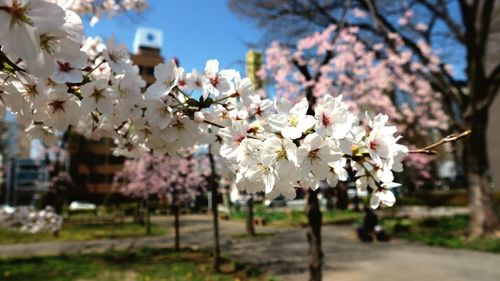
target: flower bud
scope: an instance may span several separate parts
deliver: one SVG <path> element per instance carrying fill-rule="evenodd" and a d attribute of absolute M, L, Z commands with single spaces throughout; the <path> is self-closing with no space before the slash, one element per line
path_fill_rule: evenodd
<path fill-rule="evenodd" d="M 203 123 L 205 119 L 205 118 L 204 114 L 200 111 L 198 111 L 194 113 L 194 120 L 199 123 Z"/>

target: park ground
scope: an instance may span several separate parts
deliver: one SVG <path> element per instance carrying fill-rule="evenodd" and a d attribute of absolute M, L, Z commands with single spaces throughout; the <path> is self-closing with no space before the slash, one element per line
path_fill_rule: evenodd
<path fill-rule="evenodd" d="M 420 243 L 397 239 L 393 239 L 387 243 L 378 242 L 367 244 L 358 242 L 352 224 L 328 224 L 323 227 L 324 273 L 324 280 L 360 281 L 377 279 L 417 281 L 423 280 L 460 281 L 464 280 L 491 281 L 500 281 L 500 254 L 493 253 L 432 247 Z M 149 252 L 143 253 L 143 248 L 158 249 L 172 248 L 173 242 L 172 230 L 155 236 L 112 239 L 98 239 L 83 241 L 55 241 L 4 245 L 0 245 L 0 266 L 6 280 L 25 280 L 12 278 L 16 273 L 14 264 L 37 265 L 40 275 L 43 270 L 50 270 L 50 261 L 62 267 L 55 257 L 41 259 L 49 268 L 33 262 L 33 257 L 64 255 L 67 265 L 81 263 L 88 253 L 104 253 L 94 259 L 101 260 L 99 270 L 106 264 L 108 269 L 104 280 L 113 280 L 113 269 L 127 273 L 128 278 L 132 280 L 158 280 L 139 277 L 148 270 L 144 263 L 162 270 L 157 274 L 177 272 L 185 279 L 173 277 L 165 280 L 191 280 L 189 272 L 207 271 L 210 266 L 207 250 L 211 247 L 212 239 L 211 217 L 207 215 L 186 215 L 181 217 L 182 246 L 187 250 L 180 254 L 173 253 L 169 250 L 163 250 L 166 254 L 159 258 Z M 250 238 L 245 235 L 244 222 L 237 220 L 221 220 L 221 243 L 223 255 L 229 260 L 238 261 L 239 266 L 233 267 L 229 275 L 211 275 L 210 280 L 307 280 L 307 245 L 305 228 L 298 226 L 269 225 L 256 227 L 259 235 Z M 174 268 L 161 265 L 176 260 L 185 260 L 186 256 L 193 258 L 193 249 L 197 253 L 195 258 L 196 268 L 181 264 Z M 171 218 L 159 217 L 153 220 L 157 226 L 171 229 Z M 129 265 L 131 253 L 144 261 L 141 267 L 137 262 Z M 122 268 L 107 264 L 110 260 L 119 260 Z M 98 280 L 84 278 L 80 280 Z"/>

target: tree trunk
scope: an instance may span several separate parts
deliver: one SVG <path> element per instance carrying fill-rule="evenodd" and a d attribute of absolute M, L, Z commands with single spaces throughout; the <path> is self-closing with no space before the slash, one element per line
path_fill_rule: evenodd
<path fill-rule="evenodd" d="M 180 249 L 180 222 L 179 218 L 180 216 L 179 205 L 176 203 L 173 204 L 174 223 L 175 239 L 175 243 L 174 247 L 175 251 L 179 251 Z"/>
<path fill-rule="evenodd" d="M 337 185 L 337 198 L 336 207 L 340 210 L 346 210 L 348 207 L 349 202 L 348 197 L 347 188 L 348 190 L 347 184 L 344 182 L 339 182 Z"/>
<path fill-rule="evenodd" d="M 144 217 L 141 211 L 141 203 L 138 199 L 135 210 L 134 222 L 142 226 L 144 225 Z"/>
<path fill-rule="evenodd" d="M 146 234 L 149 235 L 151 234 L 151 223 L 149 207 L 149 198 L 146 198 L 144 206 L 145 210 L 145 214 L 146 218 L 145 217 L 146 229 Z"/>
<path fill-rule="evenodd" d="M 246 226 L 247 235 L 251 236 L 255 236 L 255 229 L 253 220 L 254 220 L 253 201 L 253 194 L 248 194 L 247 207 Z"/>
<path fill-rule="evenodd" d="M 308 225 L 307 236 L 309 247 L 309 263 L 310 281 L 322 281 L 322 273 L 323 255 L 321 243 L 321 237 L 322 215 L 320 208 L 318 197 L 318 193 L 319 189 L 314 191 L 309 189 L 307 200 L 306 214 L 308 219 Z"/>
<path fill-rule="evenodd" d="M 335 206 L 334 201 L 334 191 L 333 187 L 329 186 L 328 187 L 325 192 L 326 202 L 326 209 L 331 211 L 332 210 L 333 210 Z"/>
<path fill-rule="evenodd" d="M 218 210 L 218 191 L 217 176 L 215 168 L 215 164 L 212 153 L 208 153 L 211 169 L 210 183 L 211 193 L 211 206 L 213 229 L 214 236 L 213 255 L 213 267 L 215 272 L 220 272 L 220 248 L 219 233 Z"/>
<path fill-rule="evenodd" d="M 469 192 L 470 221 L 469 226 L 469 234 L 470 238 L 485 236 L 493 233 L 498 224 L 498 220 L 493 206 L 490 194 L 489 183 L 490 179 L 489 172 L 486 131 L 488 122 L 488 114 L 487 110 L 483 110 L 476 113 L 469 123 L 472 133 L 470 137 L 466 139 L 467 143 L 465 147 L 465 156 L 466 170 Z"/>

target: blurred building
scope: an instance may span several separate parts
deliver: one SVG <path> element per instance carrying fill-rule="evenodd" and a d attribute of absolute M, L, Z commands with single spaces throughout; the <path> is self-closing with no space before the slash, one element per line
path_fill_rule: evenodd
<path fill-rule="evenodd" d="M 5 166 L 6 174 L 4 190 L 3 189 L 4 199 L 2 203 L 10 206 L 31 205 L 44 192 L 48 190 L 48 172 L 44 161 L 35 160 L 27 158 L 16 158 L 18 159 L 13 159 L 7 162 Z"/>
<path fill-rule="evenodd" d="M 146 82 L 148 86 L 155 81 L 154 74 L 154 67 L 158 64 L 163 62 L 164 60 L 160 53 L 161 53 L 162 41 L 162 32 L 158 30 L 145 28 L 139 28 L 136 33 L 135 37 L 134 42 L 133 54 L 131 54 L 131 59 L 139 68 L 139 72 L 142 77 Z"/>
<path fill-rule="evenodd" d="M 1 153 L 3 154 L 4 160 L 8 160 L 16 158 L 26 158 L 30 157 L 30 139 L 26 135 L 25 131 L 25 127 L 18 123 L 14 114 L 8 112 L 5 118 L 0 126 L 3 132 L 1 139 L 3 150 Z"/>
<path fill-rule="evenodd" d="M 102 139 L 98 141 L 87 139 L 79 134 L 72 134 L 69 139 L 68 148 L 70 156 L 70 173 L 77 190 L 84 192 L 106 194 L 112 192 L 112 185 L 114 174 L 123 167 L 124 157 L 117 157 L 112 154 L 113 142 L 111 139 Z"/>
<path fill-rule="evenodd" d="M 125 159 L 122 157 L 117 157 L 112 154 L 113 140 L 109 139 L 102 139 L 98 141 L 90 140 L 76 134 L 72 134 L 70 138 L 68 147 L 70 152 L 70 173 L 73 179 L 77 189 L 83 190 L 87 193 L 95 194 L 92 198 L 87 198 L 88 201 L 95 201 L 92 199 L 103 196 L 95 196 L 96 194 L 105 195 L 113 193 L 112 185 L 114 174 L 122 168 Z M 136 33 L 134 43 L 133 52 L 130 56 L 133 63 L 139 67 L 140 74 L 146 82 L 148 86 L 154 82 L 154 67 L 165 60 L 160 56 L 162 44 L 162 32 L 158 30 L 143 28 L 139 28 Z"/>
<path fill-rule="evenodd" d="M 263 81 L 258 74 L 258 73 L 262 66 L 263 62 L 262 54 L 260 51 L 252 50 L 252 49 L 246 52 L 246 74 L 251 80 L 255 90 L 259 90 L 263 89 L 264 85 Z"/>

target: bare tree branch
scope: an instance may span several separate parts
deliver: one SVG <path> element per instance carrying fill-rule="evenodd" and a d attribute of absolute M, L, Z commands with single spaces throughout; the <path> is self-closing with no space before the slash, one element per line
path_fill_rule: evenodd
<path fill-rule="evenodd" d="M 471 134 L 471 130 L 468 130 L 463 132 L 458 134 L 458 133 L 451 134 L 442 139 L 437 142 L 427 146 L 423 148 L 412 150 L 409 151 L 410 154 L 421 154 L 434 155 L 438 153 L 433 149 L 446 143 L 456 142 L 457 141 Z"/>

